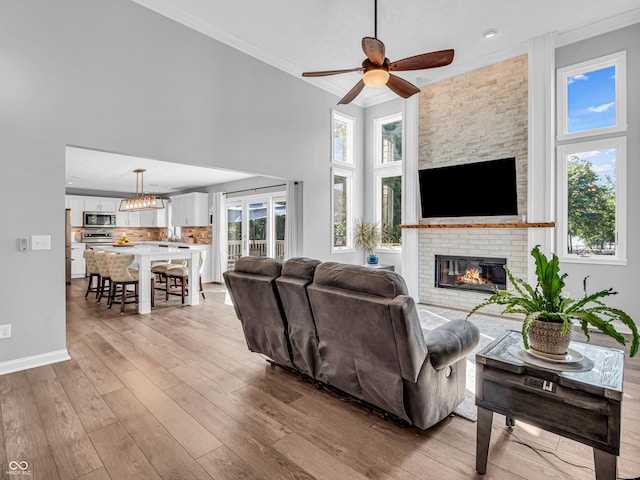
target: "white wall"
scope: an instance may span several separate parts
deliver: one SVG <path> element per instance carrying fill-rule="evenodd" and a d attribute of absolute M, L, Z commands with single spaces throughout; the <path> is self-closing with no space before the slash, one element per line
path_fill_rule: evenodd
<path fill-rule="evenodd" d="M 0 21 L 0 68 L 3 86 L 0 90 L 0 137 L 2 220 L 0 247 L 5 274 L 0 278 L 3 312 L 1 323 L 13 324 L 13 338 L 0 341 L 0 371 L 13 360 L 65 349 L 64 224 L 64 149 L 67 144 L 180 163 L 221 167 L 304 181 L 304 255 L 330 260 L 329 213 L 330 111 L 338 98 L 127 0 L 29 0 L 3 0 Z M 17 238 L 35 234 L 51 234 L 51 251 L 18 252 Z M 356 144 L 362 142 L 363 109 L 352 105 L 340 109 L 357 119 Z M 356 158 L 361 178 L 362 151 Z M 342 256 L 339 260 L 352 261 L 356 258 Z"/>
<path fill-rule="evenodd" d="M 567 287 L 573 297 L 580 295 L 582 291 L 582 278 L 589 276 L 589 292 L 611 287 L 620 293 L 615 297 L 609 297 L 607 304 L 620 308 L 627 312 L 636 322 L 640 322 L 640 303 L 638 303 L 638 271 L 640 271 L 640 208 L 640 190 L 636 186 L 636 182 L 640 180 L 640 138 L 638 134 L 640 127 L 640 91 L 637 87 L 637 83 L 640 78 L 640 23 L 631 26 L 556 49 L 556 67 L 559 68 L 623 50 L 627 50 L 627 121 L 628 125 L 627 146 L 627 249 L 628 264 L 624 266 L 561 263 L 561 270 L 568 273 Z"/>

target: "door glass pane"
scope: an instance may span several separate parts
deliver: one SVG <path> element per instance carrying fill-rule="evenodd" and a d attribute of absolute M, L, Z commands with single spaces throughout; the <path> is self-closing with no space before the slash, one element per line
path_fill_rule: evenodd
<path fill-rule="evenodd" d="M 568 187 L 568 224 L 567 253 L 581 255 L 616 255 L 616 148 L 570 154 L 567 159 Z"/>
<path fill-rule="evenodd" d="M 283 201 L 274 201 L 274 236 L 275 258 L 279 260 L 284 260 L 285 238 L 286 212 L 286 201 L 282 200 Z"/>
<path fill-rule="evenodd" d="M 267 220 L 268 204 L 265 202 L 261 202 L 257 203 L 249 203 L 249 256 L 266 257 L 267 255 Z"/>
<path fill-rule="evenodd" d="M 347 223 L 347 178 L 344 176 L 334 175 L 333 183 L 334 207 L 334 226 L 333 231 L 334 235 L 333 242 L 334 247 L 347 247 L 346 235 Z"/>
<path fill-rule="evenodd" d="M 389 247 L 400 246 L 401 229 L 399 227 L 401 223 L 401 176 L 395 176 L 382 178 L 381 187 L 381 208 L 382 246 Z"/>
<path fill-rule="evenodd" d="M 233 269 L 235 265 L 235 261 L 242 255 L 242 205 L 229 205 L 227 207 L 228 251 L 228 268 Z"/>
<path fill-rule="evenodd" d="M 382 144 L 381 148 L 382 156 L 381 160 L 383 164 L 402 160 L 402 120 L 396 121 L 382 125 Z"/>

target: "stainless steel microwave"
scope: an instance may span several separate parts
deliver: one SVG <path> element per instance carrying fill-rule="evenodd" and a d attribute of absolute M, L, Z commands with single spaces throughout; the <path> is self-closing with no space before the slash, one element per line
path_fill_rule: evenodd
<path fill-rule="evenodd" d="M 98 212 L 84 211 L 83 214 L 83 225 L 85 228 L 100 227 L 98 228 L 111 227 L 116 227 L 116 214 L 113 212 Z"/>

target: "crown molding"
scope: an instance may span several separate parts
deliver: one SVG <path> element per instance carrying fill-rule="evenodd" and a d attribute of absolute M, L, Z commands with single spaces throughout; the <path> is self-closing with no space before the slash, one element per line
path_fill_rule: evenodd
<path fill-rule="evenodd" d="M 632 25 L 640 22 L 640 8 L 638 8 L 624 13 L 595 22 L 591 24 L 568 31 L 559 33 L 556 39 L 556 47 L 560 47 L 574 43 Z"/>

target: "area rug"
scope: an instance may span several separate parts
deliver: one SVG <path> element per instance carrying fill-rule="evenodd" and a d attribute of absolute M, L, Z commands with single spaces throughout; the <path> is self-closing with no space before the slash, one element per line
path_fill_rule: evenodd
<path fill-rule="evenodd" d="M 452 412 L 471 421 L 477 421 L 477 409 L 475 405 L 475 355 L 489 344 L 508 330 L 521 330 L 521 321 L 501 317 L 478 314 L 474 314 L 470 320 L 480 329 L 480 341 L 476 348 L 467 356 L 466 387 L 465 400 Z M 422 328 L 426 331 L 432 330 L 449 321 L 466 318 L 467 312 L 422 304 L 418 304 L 417 308 Z"/>

